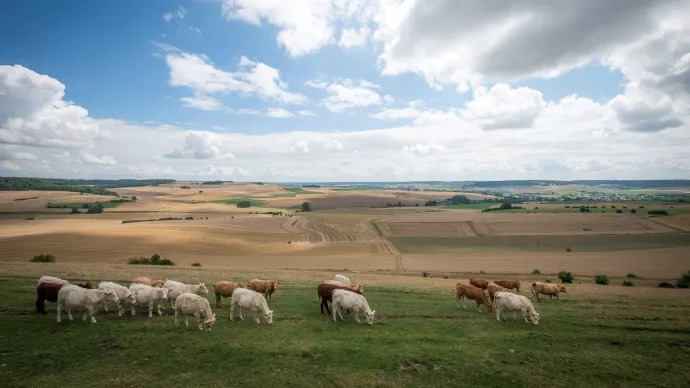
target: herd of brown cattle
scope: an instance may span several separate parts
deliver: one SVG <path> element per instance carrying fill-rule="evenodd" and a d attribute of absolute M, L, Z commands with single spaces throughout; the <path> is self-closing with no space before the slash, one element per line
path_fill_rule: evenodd
<path fill-rule="evenodd" d="M 456 304 L 458 308 L 461 299 L 464 307 L 464 298 L 471 299 L 476 302 L 475 310 L 479 311 L 480 305 L 484 305 L 488 313 L 492 313 L 492 303 L 497 292 L 509 292 L 514 289 L 520 295 L 521 280 L 497 280 L 492 282 L 482 279 L 478 279 L 470 278 L 469 284 L 459 283 L 456 284 Z M 539 294 L 548 295 L 551 299 L 555 296 L 560 302 L 559 293 L 568 293 L 564 284 L 553 284 L 538 282 L 533 282 L 531 286 L 531 290 L 533 298 L 539 301 Z M 485 289 L 488 294 L 488 298 L 484 291 Z"/>

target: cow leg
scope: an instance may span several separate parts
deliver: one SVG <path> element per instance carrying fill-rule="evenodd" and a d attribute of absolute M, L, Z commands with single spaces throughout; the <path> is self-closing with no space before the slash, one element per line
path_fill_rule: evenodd
<path fill-rule="evenodd" d="M 135 305 L 134 303 L 130 305 L 131 315 L 134 316 L 135 314 Z"/>
<path fill-rule="evenodd" d="M 234 314 L 235 304 L 231 302 L 229 318 L 232 321 L 234 321 L 233 312 Z"/>
<path fill-rule="evenodd" d="M 501 310 L 498 308 L 496 308 L 496 318 L 498 322 L 500 322 L 500 318 Z"/>
<path fill-rule="evenodd" d="M 549 295 L 550 299 L 550 304 L 552 301 L 552 299 L 553 295 Z"/>
<path fill-rule="evenodd" d="M 559 294 L 556 294 L 556 298 L 558 299 L 559 303 L 561 303 L 559 296 Z"/>
<path fill-rule="evenodd" d="M 360 320 L 359 315 L 360 311 L 359 308 L 355 307 L 354 309 L 353 307 L 353 317 L 355 322 L 360 323 Z M 343 319 L 342 316 L 341 314 L 341 319 Z"/>
<path fill-rule="evenodd" d="M 39 295 L 37 298 L 35 305 L 36 305 L 36 311 L 40 313 L 45 315 L 46 314 L 45 307 L 45 298 Z"/>
<path fill-rule="evenodd" d="M 88 309 L 86 308 L 85 307 L 85 311 L 82 318 L 84 322 L 85 321 L 86 323 L 88 314 Z"/>
<path fill-rule="evenodd" d="M 188 321 L 189 317 L 190 316 L 185 314 L 185 326 L 188 327 L 189 325 Z"/>
<path fill-rule="evenodd" d="M 513 320 L 516 321 L 517 317 L 517 310 L 515 310 L 514 313 Z"/>
<path fill-rule="evenodd" d="M 260 324 L 260 320 L 257 313 L 256 309 L 252 309 L 252 313 L 254 318 L 255 323 Z"/>
<path fill-rule="evenodd" d="M 221 308 L 222 308 L 221 297 L 219 292 L 215 292 L 216 303 L 216 307 Z"/>
<path fill-rule="evenodd" d="M 92 323 L 94 324 L 97 323 L 97 322 L 94 315 L 95 311 L 93 306 L 86 306 L 86 308 L 90 317 L 91 324 Z"/>
<path fill-rule="evenodd" d="M 61 323 L 61 317 L 62 309 L 63 305 L 62 302 L 59 302 L 57 306 L 57 323 Z"/>
<path fill-rule="evenodd" d="M 178 326 L 179 322 L 178 311 L 179 310 L 175 309 L 174 314 L 175 321 L 175 325 Z"/>
<path fill-rule="evenodd" d="M 149 302 L 149 318 L 152 318 L 153 314 L 154 302 L 153 300 Z"/>
<path fill-rule="evenodd" d="M 526 309 L 522 309 L 521 311 L 523 318 L 525 322 L 526 323 L 530 323 L 527 318 L 527 311 Z"/>
<path fill-rule="evenodd" d="M 164 303 L 160 301 L 157 304 L 157 314 L 160 316 L 162 316 L 161 305 Z M 174 306 L 173 304 L 172 310 L 174 310 Z"/>
<path fill-rule="evenodd" d="M 195 312 L 194 315 L 196 319 L 197 317 L 198 323 L 198 327 L 201 332 L 203 330 L 202 323 L 202 318 L 198 312 Z"/>
<path fill-rule="evenodd" d="M 337 322 L 337 311 L 339 307 L 338 305 L 334 304 L 332 306 L 332 314 L 333 322 Z"/>
<path fill-rule="evenodd" d="M 478 312 L 480 312 L 480 307 L 479 307 L 480 305 L 478 301 L 474 301 L 476 302 L 475 306 L 475 310 Z"/>
<path fill-rule="evenodd" d="M 74 319 L 73 318 L 71 311 L 71 307 L 66 305 L 66 309 L 68 318 L 70 321 Z"/>
<path fill-rule="evenodd" d="M 118 316 L 122 317 L 125 313 L 124 309 L 123 304 L 122 302 L 118 302 Z"/>
<path fill-rule="evenodd" d="M 242 311 L 242 307 L 238 305 L 238 311 L 240 319 L 241 320 L 243 320 Z"/>

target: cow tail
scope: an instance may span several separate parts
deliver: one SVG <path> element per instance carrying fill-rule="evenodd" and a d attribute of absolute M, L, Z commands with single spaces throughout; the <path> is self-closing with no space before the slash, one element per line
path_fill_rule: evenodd
<path fill-rule="evenodd" d="M 533 282 L 531 286 L 531 290 L 532 294 L 536 294 L 535 293 L 536 282 Z"/>

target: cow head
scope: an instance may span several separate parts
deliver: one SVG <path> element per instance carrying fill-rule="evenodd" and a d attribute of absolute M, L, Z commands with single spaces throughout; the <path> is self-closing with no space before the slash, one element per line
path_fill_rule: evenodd
<path fill-rule="evenodd" d="M 273 281 L 272 284 L 273 289 L 276 290 L 278 289 L 279 282 L 277 281 Z"/>
<path fill-rule="evenodd" d="M 105 300 L 109 300 L 115 303 L 119 303 L 119 299 L 115 291 L 109 289 L 104 291 L 104 298 Z"/>
<path fill-rule="evenodd" d="M 132 292 L 128 290 L 125 293 L 124 301 L 127 303 L 132 304 L 136 304 L 136 298 L 137 292 Z"/>
<path fill-rule="evenodd" d="M 529 312 L 530 314 L 530 318 L 533 324 L 538 325 L 540 314 L 533 308 L 531 308 Z"/>
<path fill-rule="evenodd" d="M 265 319 L 268 324 L 272 324 L 273 322 L 273 310 L 268 310 L 267 312 L 263 314 L 263 315 Z"/>
<path fill-rule="evenodd" d="M 198 285 L 198 290 L 197 294 L 202 294 L 204 295 L 209 294 L 209 291 L 207 287 L 204 282 L 200 282 L 196 285 Z"/>
<path fill-rule="evenodd" d="M 212 316 L 207 319 L 203 322 L 203 326 L 199 328 L 202 329 L 208 332 L 210 332 L 212 328 L 212 327 L 216 320 L 216 316 L 214 312 L 212 315 Z"/>
<path fill-rule="evenodd" d="M 168 300 L 168 291 L 170 291 L 166 288 L 161 288 L 156 290 L 158 293 L 159 299 L 162 300 Z"/>
<path fill-rule="evenodd" d="M 558 284 L 559 292 L 563 293 L 567 293 L 567 291 L 565 285 L 561 284 L 559 286 Z"/>
<path fill-rule="evenodd" d="M 375 316 L 375 310 L 373 310 L 369 312 L 365 312 L 367 322 L 369 325 L 373 325 Z"/>

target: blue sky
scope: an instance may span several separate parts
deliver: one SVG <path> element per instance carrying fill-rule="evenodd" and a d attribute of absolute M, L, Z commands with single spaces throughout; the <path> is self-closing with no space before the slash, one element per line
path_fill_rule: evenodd
<path fill-rule="evenodd" d="M 296 0 L 290 3 L 273 0 L 192 0 L 127 2 L 29 1 L 3 3 L 0 21 L 1 51 L 0 106 L 0 175 L 131 176 L 171 176 L 182 179 L 226 176 L 230 179 L 296 180 L 357 180 L 553 178 L 557 179 L 687 177 L 689 155 L 677 142 L 687 137 L 688 90 L 681 81 L 690 66 L 683 58 L 690 46 L 681 13 L 688 8 L 688 1 L 664 1 L 633 5 L 617 0 L 605 11 L 590 1 L 574 12 L 565 5 L 538 5 L 519 0 L 509 7 L 463 1 L 372 0 Z M 617 138 L 618 150 L 612 150 L 607 144 Z M 574 138 L 583 142 L 580 148 L 567 140 Z M 145 152 L 134 151 L 149 142 Z M 650 150 L 649 138 L 657 141 Z M 58 162 L 64 170 L 52 168 Z"/>

